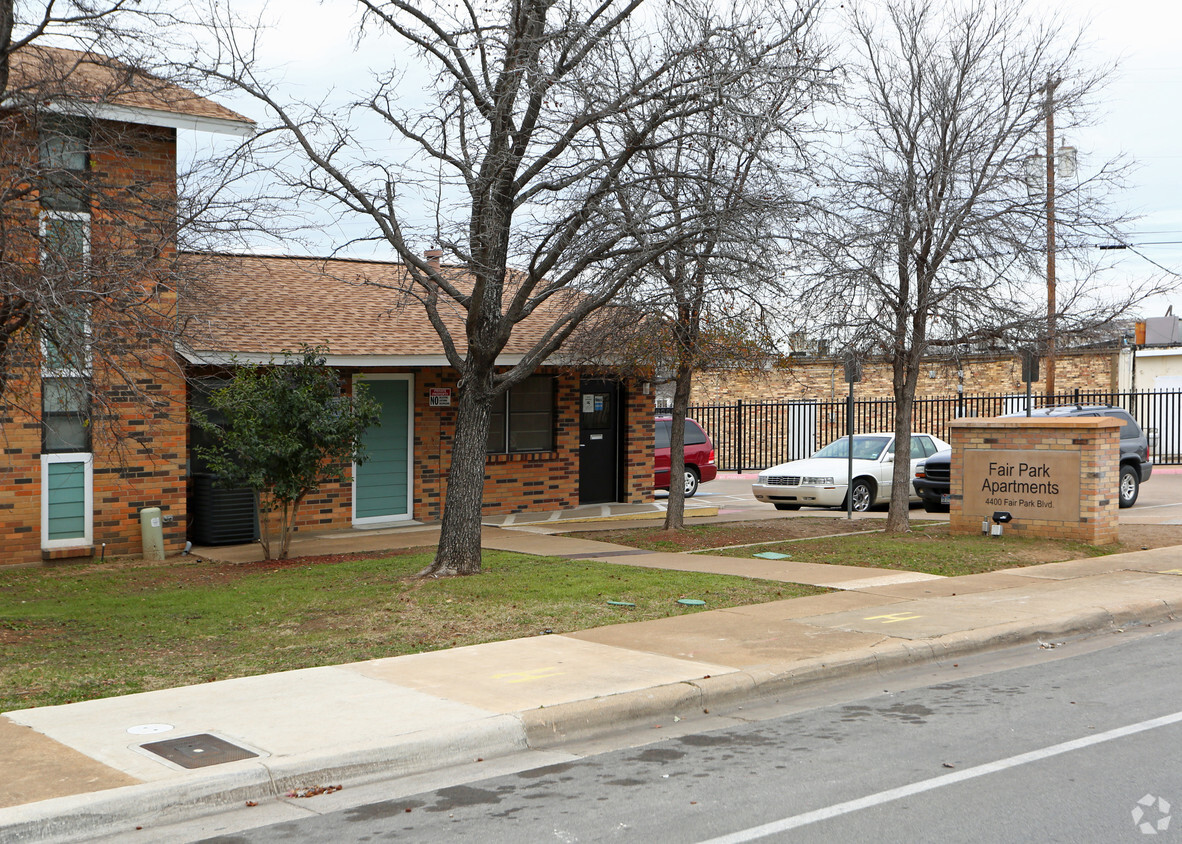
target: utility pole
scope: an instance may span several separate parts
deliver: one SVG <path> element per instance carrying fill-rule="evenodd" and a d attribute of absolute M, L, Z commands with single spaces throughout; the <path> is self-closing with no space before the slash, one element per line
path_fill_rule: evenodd
<path fill-rule="evenodd" d="M 1056 247 L 1055 224 L 1055 180 L 1056 162 L 1054 146 L 1054 91 L 1061 83 L 1061 79 L 1053 79 L 1049 73 L 1046 86 L 1046 172 L 1045 195 L 1047 226 L 1046 272 L 1047 291 L 1046 393 L 1053 405 L 1055 388 L 1056 312 L 1056 286 L 1055 269 Z"/>

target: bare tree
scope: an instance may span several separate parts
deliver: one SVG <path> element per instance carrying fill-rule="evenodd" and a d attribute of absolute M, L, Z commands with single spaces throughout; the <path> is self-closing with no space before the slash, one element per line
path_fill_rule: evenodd
<path fill-rule="evenodd" d="M 644 267 L 685 238 L 682 222 L 642 184 L 649 175 L 631 165 L 655 145 L 671 144 L 676 121 L 714 109 L 714 68 L 701 66 L 695 57 L 731 37 L 725 24 L 698 31 L 659 31 L 662 3 L 637 0 L 561 3 L 550 0 L 518 0 L 492 5 L 361 1 L 361 35 L 390 38 L 397 54 L 414 56 L 412 69 L 379 71 L 351 107 L 335 114 L 320 106 L 289 103 L 254 70 L 249 47 L 227 23 L 219 26 L 221 56 L 234 59 L 215 71 L 266 105 L 277 119 L 282 138 L 301 151 L 305 167 L 291 181 L 303 196 L 330 200 L 340 211 L 361 216 L 407 266 L 411 293 L 419 300 L 460 377 L 456 429 L 438 552 L 426 575 L 468 574 L 480 571 L 480 529 L 486 442 L 493 400 L 555 354 L 581 321 L 613 298 Z M 499 367 L 496 359 L 525 319 L 541 326 L 541 338 L 511 367 Z M 423 258 L 422 247 L 434 243 L 466 273 L 460 276 Z M 426 99 L 408 93 L 404 74 L 427 69 Z M 396 149 L 377 158 L 365 137 L 385 132 Z M 464 317 L 464 334 L 452 334 L 443 317 L 450 310 Z"/>
<path fill-rule="evenodd" d="M 671 143 L 646 149 L 631 165 L 655 203 L 669 207 L 682 238 L 676 246 L 653 259 L 623 293 L 628 308 L 651 317 L 632 323 L 642 339 L 633 345 L 652 370 L 670 372 L 674 390 L 670 436 L 671 481 L 664 529 L 683 528 L 685 486 L 675 480 L 684 476 L 684 429 L 694 370 L 707 365 L 750 365 L 770 352 L 768 321 L 776 312 L 776 287 L 781 271 L 783 233 L 800 201 L 800 174 L 809 127 L 815 125 L 810 114 L 828 76 L 810 34 L 816 3 L 796 9 L 730 7 L 723 12 L 710 5 L 680 7 L 666 30 L 703 31 L 726 28 L 730 40 L 696 56 L 713 108 L 677 119 L 670 127 Z"/>
<path fill-rule="evenodd" d="M 1082 66 L 1080 37 L 1056 21 L 1032 17 L 1018 0 L 971 0 L 967 5 L 905 0 L 888 6 L 855 3 L 848 17 L 854 44 L 848 66 L 846 109 L 851 121 L 833 147 L 830 165 L 818 171 L 819 193 L 812 236 L 800 246 L 807 268 L 799 294 L 800 322 L 813 335 L 829 335 L 834 345 L 885 358 L 893 367 L 896 448 L 888 532 L 907 530 L 913 400 L 922 359 L 932 349 L 977 344 L 1041 343 L 1045 340 L 1046 308 L 1039 284 L 1047 233 L 1043 199 L 1027 189 L 1025 159 L 1043 144 L 1048 80 L 1060 80 L 1053 101 L 1062 128 L 1081 126 L 1106 72 Z M 1060 248 L 1069 249 L 1100 237 L 1107 241 L 1120 222 L 1104 204 L 1119 181 L 1120 168 L 1109 161 L 1079 180 L 1058 183 Z M 1079 274 L 1070 295 L 1060 299 L 1060 324 L 1102 323 L 1144 296 L 1153 285 L 1100 297 L 1088 273 Z"/>

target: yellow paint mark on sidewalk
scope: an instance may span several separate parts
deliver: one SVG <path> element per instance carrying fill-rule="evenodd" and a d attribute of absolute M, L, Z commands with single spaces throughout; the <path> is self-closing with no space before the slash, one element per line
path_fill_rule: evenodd
<path fill-rule="evenodd" d="M 895 623 L 897 622 L 915 620 L 923 616 L 912 613 L 902 612 L 900 613 L 894 613 L 875 616 L 865 618 L 864 620 L 882 620 L 883 624 Z"/>
<path fill-rule="evenodd" d="M 553 667 L 546 667 L 527 671 L 503 673 L 503 674 L 492 675 L 492 679 L 504 679 L 510 683 L 519 683 L 530 682 L 560 675 L 566 673 Z"/>
<path fill-rule="evenodd" d="M 1171 569 L 1167 570 L 1163 570 L 1159 573 L 1178 574 L 1182 574 L 1182 569 Z"/>

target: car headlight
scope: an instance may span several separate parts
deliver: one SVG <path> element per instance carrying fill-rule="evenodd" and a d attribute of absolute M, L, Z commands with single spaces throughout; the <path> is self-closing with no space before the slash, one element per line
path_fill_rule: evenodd
<path fill-rule="evenodd" d="M 820 486 L 831 485 L 835 482 L 833 476 L 823 477 L 817 476 L 815 477 L 802 477 L 801 482 L 802 485 L 813 485 Z"/>
<path fill-rule="evenodd" d="M 761 485 L 766 485 L 767 481 L 767 476 L 763 474 L 760 474 L 757 479 L 757 483 Z"/>
<path fill-rule="evenodd" d="M 918 478 L 926 478 L 925 466 L 925 462 L 921 461 L 916 465 L 914 477 Z"/>

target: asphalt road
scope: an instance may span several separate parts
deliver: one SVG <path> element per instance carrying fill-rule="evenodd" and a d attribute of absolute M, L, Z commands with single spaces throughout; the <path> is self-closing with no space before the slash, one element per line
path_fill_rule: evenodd
<path fill-rule="evenodd" d="M 367 787 L 366 799 L 343 808 L 304 800 L 307 818 L 204 839 L 212 843 L 412 840 L 418 842 L 651 841 L 704 842 L 1120 842 L 1182 838 L 1182 779 L 1182 629 L 1171 627 L 1000 652 L 900 673 L 844 681 L 762 707 L 702 718 L 720 729 L 670 724 L 615 739 L 616 748 L 575 749 L 559 762 L 474 780 L 469 769 L 427 790 L 409 794 L 403 782 Z M 242 814 L 203 822 L 205 835 L 243 825 Z M 192 827 L 171 831 L 169 840 L 196 840 Z"/>

